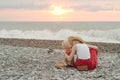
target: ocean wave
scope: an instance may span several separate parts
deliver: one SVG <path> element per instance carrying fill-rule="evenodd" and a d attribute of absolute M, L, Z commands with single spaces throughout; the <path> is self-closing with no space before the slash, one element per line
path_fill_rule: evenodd
<path fill-rule="evenodd" d="M 69 36 L 78 36 L 83 38 L 84 40 L 94 42 L 109 42 L 116 43 L 120 43 L 120 33 L 119 35 L 120 29 L 108 30 L 89 30 L 79 31 L 75 31 L 67 29 L 61 29 L 61 30 L 57 32 L 53 32 L 50 30 L 43 30 L 39 31 L 35 30 L 26 31 L 18 30 L 10 30 L 2 29 L 4 30 L 0 30 L 0 38 L 18 38 L 22 39 L 20 38 L 25 39 L 43 39 L 47 40 L 45 39 L 49 40 L 47 39 L 52 40 L 63 40 L 67 38 Z"/>

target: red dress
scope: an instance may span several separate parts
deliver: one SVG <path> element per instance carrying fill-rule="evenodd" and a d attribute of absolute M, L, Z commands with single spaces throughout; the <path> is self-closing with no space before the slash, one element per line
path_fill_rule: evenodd
<path fill-rule="evenodd" d="M 89 48 L 90 52 L 90 59 L 77 59 L 75 63 L 75 67 L 82 66 L 86 66 L 87 65 L 88 66 L 88 70 L 92 70 L 96 68 L 98 63 L 98 57 L 97 59 L 98 51 L 98 50 L 93 48 Z"/>

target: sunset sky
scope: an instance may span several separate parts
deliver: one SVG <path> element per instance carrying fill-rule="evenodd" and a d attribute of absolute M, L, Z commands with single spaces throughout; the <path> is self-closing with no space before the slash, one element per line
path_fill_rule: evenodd
<path fill-rule="evenodd" d="M 120 21 L 120 0 L 0 0 L 0 21 Z"/>

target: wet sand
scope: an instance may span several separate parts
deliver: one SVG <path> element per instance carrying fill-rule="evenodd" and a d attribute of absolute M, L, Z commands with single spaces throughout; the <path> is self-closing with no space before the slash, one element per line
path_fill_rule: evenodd
<path fill-rule="evenodd" d="M 18 42 L 11 39 L 14 43 L 8 41 L 5 43 L 1 43 L 1 39 L 0 42 L 0 80 L 119 80 L 120 78 L 120 53 L 112 50 L 109 52 L 111 50 L 105 51 L 100 51 L 98 56 L 99 62 L 98 66 L 95 70 L 89 71 L 79 71 L 74 68 L 70 68 L 70 67 L 65 70 L 61 69 L 57 69 L 54 67 L 54 63 L 58 61 L 64 60 L 64 56 L 63 49 L 59 47 L 57 48 L 54 47 L 55 46 L 59 44 L 54 45 L 55 43 L 56 42 L 52 43 L 50 40 L 51 43 L 50 43 L 47 41 L 45 42 L 53 45 L 53 47 L 51 47 L 50 48 L 48 44 L 47 45 L 44 43 L 46 45 L 40 45 L 39 47 L 33 46 L 31 47 L 29 43 L 28 44 L 27 42 L 28 46 L 23 46 L 17 44 L 23 44 L 25 45 L 25 41 L 21 42 L 18 41 Z M 53 49 L 53 51 L 49 53 L 48 52 L 49 48 Z M 5 42 L 5 41 L 6 40 L 2 41 Z M 114 47 L 116 46 L 111 46 Z M 42 42 L 41 44 L 43 44 Z M 38 41 L 39 43 L 39 40 Z M 34 41 L 33 42 L 34 44 Z"/>

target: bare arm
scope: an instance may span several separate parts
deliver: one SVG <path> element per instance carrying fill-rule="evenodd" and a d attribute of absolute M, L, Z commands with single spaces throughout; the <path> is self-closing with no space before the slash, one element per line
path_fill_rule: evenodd
<path fill-rule="evenodd" d="M 68 61 L 71 61 L 74 56 L 74 55 L 76 51 L 76 46 L 73 46 L 72 49 L 71 53 L 69 54 L 71 55 L 69 55 L 65 53 L 65 57 L 66 57 Z"/>
<path fill-rule="evenodd" d="M 88 46 L 88 47 L 96 49 L 98 49 L 98 47 L 96 46 L 87 44 Z"/>

